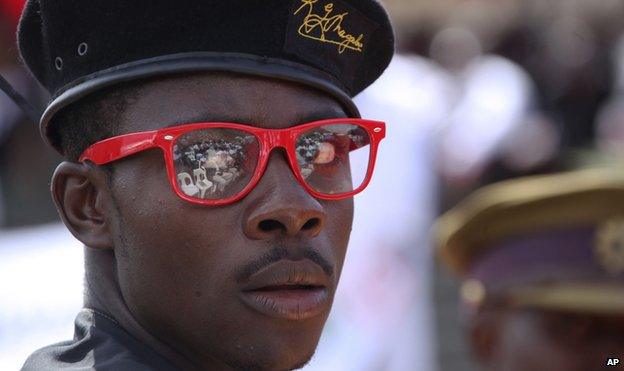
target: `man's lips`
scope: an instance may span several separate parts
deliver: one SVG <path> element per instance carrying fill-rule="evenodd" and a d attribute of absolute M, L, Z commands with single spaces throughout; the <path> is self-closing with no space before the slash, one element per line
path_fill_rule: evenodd
<path fill-rule="evenodd" d="M 243 285 L 241 299 L 246 305 L 259 312 L 268 316 L 291 320 L 302 320 L 317 316 L 329 309 L 329 293 L 330 279 L 320 266 L 308 260 L 293 261 L 289 260 L 282 260 L 267 267 L 252 275 L 247 282 Z"/>

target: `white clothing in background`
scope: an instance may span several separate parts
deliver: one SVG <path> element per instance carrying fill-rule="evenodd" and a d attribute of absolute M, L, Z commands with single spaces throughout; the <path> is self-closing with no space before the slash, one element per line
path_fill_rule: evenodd
<path fill-rule="evenodd" d="M 430 291 L 433 259 L 428 234 L 435 215 L 436 201 L 434 168 L 434 132 L 448 115 L 452 93 L 449 76 L 426 59 L 417 57 L 396 56 L 385 74 L 355 100 L 364 118 L 382 120 L 387 123 L 387 135 L 380 147 L 373 179 L 368 188 L 355 198 L 355 218 L 348 253 L 332 312 L 328 321 L 315 357 L 305 370 L 342 371 L 356 371 L 381 370 L 388 371 L 435 370 L 435 342 L 431 295 Z"/>

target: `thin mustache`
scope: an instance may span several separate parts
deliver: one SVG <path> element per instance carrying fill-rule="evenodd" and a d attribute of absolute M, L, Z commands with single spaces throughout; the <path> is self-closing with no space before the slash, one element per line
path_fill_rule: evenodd
<path fill-rule="evenodd" d="M 300 260 L 307 259 L 319 265 L 328 277 L 332 277 L 334 270 L 333 265 L 326 260 L 323 256 L 313 249 L 308 247 L 294 251 L 283 246 L 276 246 L 268 252 L 257 259 L 243 266 L 237 274 L 236 278 L 239 283 L 247 281 L 254 274 L 268 266 L 279 261 L 284 260 L 298 261 Z"/>

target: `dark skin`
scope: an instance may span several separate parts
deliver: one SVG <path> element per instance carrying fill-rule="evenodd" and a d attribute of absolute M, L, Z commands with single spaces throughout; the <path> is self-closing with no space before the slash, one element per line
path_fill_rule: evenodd
<path fill-rule="evenodd" d="M 294 177 L 283 152 L 279 150 L 272 152 L 265 174 L 252 192 L 239 202 L 221 207 L 209 207 L 191 204 L 177 197 L 168 181 L 161 150 L 149 150 L 114 163 L 113 175 L 94 165 L 65 162 L 58 167 L 53 179 L 53 194 L 63 220 L 75 236 L 93 251 L 109 251 L 123 300 L 133 318 L 148 332 L 191 364 L 202 369 L 291 369 L 305 365 L 314 352 L 329 311 L 329 307 L 320 315 L 300 321 L 272 318 L 247 308 L 239 298 L 240 288 L 236 281 L 236 273 L 244 266 L 276 247 L 287 248 L 288 259 L 297 260 L 304 249 L 314 250 L 334 267 L 329 293 L 332 300 L 344 260 L 353 217 L 353 200 L 329 201 L 315 199 L 302 188 Z M 169 77 L 145 83 L 122 114 L 120 133 L 145 131 L 183 123 L 210 121 L 238 122 L 266 128 L 284 128 L 319 119 L 347 116 L 335 99 L 308 87 L 272 79 L 220 73 Z"/>
<path fill-rule="evenodd" d="M 624 341 L 624 315 L 602 315 L 561 311 L 520 308 L 497 308 L 479 313 L 471 325 L 470 334 L 473 352 L 487 371 L 594 371 L 606 369 L 607 359 L 615 357 L 622 359 L 624 355 L 622 348 Z"/>

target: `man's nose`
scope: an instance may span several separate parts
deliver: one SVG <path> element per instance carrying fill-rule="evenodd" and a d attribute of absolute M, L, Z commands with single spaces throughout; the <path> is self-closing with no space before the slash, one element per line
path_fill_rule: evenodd
<path fill-rule="evenodd" d="M 284 155 L 279 150 L 272 153 L 263 177 L 252 192 L 247 196 L 252 198 L 243 223 L 244 231 L 248 238 L 255 239 L 269 239 L 281 237 L 304 237 L 311 238 L 317 236 L 322 230 L 327 217 L 322 205 L 301 186 L 293 175 Z"/>

